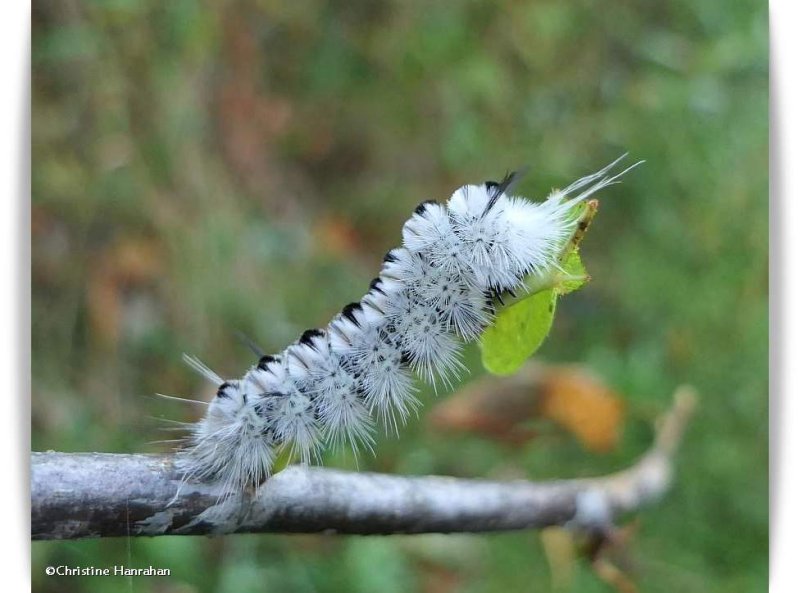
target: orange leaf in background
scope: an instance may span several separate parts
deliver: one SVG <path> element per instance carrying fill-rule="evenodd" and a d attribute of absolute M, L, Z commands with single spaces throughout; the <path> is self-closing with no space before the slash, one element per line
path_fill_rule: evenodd
<path fill-rule="evenodd" d="M 591 374 L 577 366 L 550 368 L 542 377 L 542 395 L 540 405 L 540 413 L 574 434 L 587 449 L 598 452 L 606 452 L 612 450 L 618 442 L 623 412 L 623 404 L 617 395 Z"/>
<path fill-rule="evenodd" d="M 603 452 L 611 450 L 618 442 L 623 413 L 623 405 L 618 395 L 583 368 L 577 365 L 549 366 L 529 361 L 516 375 L 508 377 L 485 377 L 471 384 L 434 408 L 429 421 L 438 430 L 475 433 L 511 445 L 518 445 L 532 440 L 537 432 L 527 424 L 532 420 L 547 418 L 571 433 L 590 451 Z"/>

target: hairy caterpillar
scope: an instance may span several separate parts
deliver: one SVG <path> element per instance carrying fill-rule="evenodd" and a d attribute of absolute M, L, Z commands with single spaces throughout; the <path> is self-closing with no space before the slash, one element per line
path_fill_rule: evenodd
<path fill-rule="evenodd" d="M 386 253 L 380 275 L 371 282 L 368 293 L 358 302 L 347 305 L 324 329 L 310 329 L 280 354 L 263 356 L 240 379 L 224 380 L 194 357 L 186 357 L 187 362 L 219 388 L 203 419 L 192 426 L 186 447 L 178 451 L 177 463 L 186 480 L 220 481 L 230 488 L 255 487 L 269 476 L 277 451 L 286 449 L 306 463 L 317 457 L 323 445 L 349 443 L 354 450 L 361 445 L 372 449 L 375 417 L 394 432 L 420 404 L 415 395 L 414 375 L 433 385 L 446 384 L 464 368 L 459 358 L 462 344 L 476 339 L 492 320 L 494 296 L 521 289 L 527 275 L 544 273 L 558 265 L 557 257 L 577 225 L 576 205 L 625 174 L 631 167 L 614 176 L 607 175 L 622 157 L 597 172 L 579 179 L 565 189 L 553 191 L 545 201 L 537 204 L 509 194 L 518 175 L 512 172 L 499 182 L 463 186 L 454 192 L 445 206 L 429 200 L 420 204 L 402 228 L 403 245 Z"/>

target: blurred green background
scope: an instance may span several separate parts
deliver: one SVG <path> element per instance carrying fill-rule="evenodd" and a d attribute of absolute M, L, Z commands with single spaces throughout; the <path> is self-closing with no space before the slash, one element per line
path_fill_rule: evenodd
<path fill-rule="evenodd" d="M 601 209 L 582 250 L 593 282 L 561 303 L 552 334 L 538 356 L 543 360 L 585 363 L 625 397 L 624 435 L 609 454 L 585 450 L 572 434 L 542 422 L 541 437 L 514 449 L 475 435 L 442 435 L 425 423 L 433 400 L 397 439 L 380 439 L 376 457 L 361 455 L 360 468 L 394 473 L 481 476 L 526 475 L 536 479 L 594 475 L 626 466 L 650 445 L 652 421 L 668 407 L 674 387 L 689 382 L 700 390 L 700 407 L 678 458 L 677 485 L 661 503 L 638 514 L 639 526 L 629 546 L 631 573 L 642 591 L 725 592 L 766 591 L 768 564 L 768 380 L 767 277 L 768 249 L 767 4 L 753 0 L 725 4 L 711 0 L 478 2 L 258 1 L 203 3 L 186 0 L 39 1 L 33 5 L 33 193 L 32 446 L 34 450 L 141 452 L 167 451 L 157 418 L 193 419 L 198 411 L 149 397 L 156 392 L 211 398 L 211 392 L 180 361 L 182 351 L 196 354 L 222 374 L 239 376 L 253 360 L 234 333 L 241 330 L 269 351 L 276 351 L 363 294 L 385 251 L 400 243 L 400 227 L 421 199 L 446 199 L 457 185 L 501 177 L 508 169 L 531 165 L 519 193 L 538 198 L 628 151 L 647 163 L 601 194 Z M 32 553 L 35 591 L 247 592 L 476 592 L 557 591 L 538 532 L 504 534 L 400 537 L 246 536 L 34 543 Z M 171 567 L 172 578 L 46 578 L 44 565 Z M 583 561 L 566 591 L 612 591 Z M 330 454 L 327 465 L 355 467 L 348 455 Z M 473 349 L 469 381 L 483 373 Z"/>

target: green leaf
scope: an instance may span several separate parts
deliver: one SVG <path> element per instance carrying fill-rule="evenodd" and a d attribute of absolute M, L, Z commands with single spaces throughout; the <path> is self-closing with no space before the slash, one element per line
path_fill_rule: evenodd
<path fill-rule="evenodd" d="M 517 371 L 527 359 L 537 351 L 549 333 L 553 321 L 558 297 L 579 289 L 588 281 L 589 277 L 581 260 L 578 247 L 574 246 L 562 259 L 559 268 L 542 275 L 529 277 L 526 281 L 527 292 L 506 304 L 500 306 L 493 325 L 485 330 L 480 341 L 483 365 L 489 372 L 499 375 L 509 375 Z"/>
<path fill-rule="evenodd" d="M 594 199 L 578 206 L 581 210 L 575 213 L 577 222 L 574 234 L 565 244 L 558 264 L 543 273 L 530 275 L 524 280 L 525 290 L 518 296 L 507 295 L 508 299 L 499 303 L 495 323 L 484 331 L 480 343 L 483 365 L 491 374 L 508 375 L 517 371 L 531 355 L 535 353 L 548 335 L 553 322 L 557 299 L 580 288 L 590 279 L 580 258 L 579 245 L 597 212 L 598 202 Z"/>
<path fill-rule="evenodd" d="M 590 278 L 587 273 L 580 256 L 578 247 L 576 245 L 563 260 L 561 266 L 562 270 L 558 275 L 558 279 L 555 288 L 559 296 L 565 295 L 577 290 L 587 283 Z"/>
<path fill-rule="evenodd" d="M 481 338 L 481 348 L 483 364 L 490 373 L 501 375 L 509 375 L 517 371 L 522 365 L 541 345 L 548 334 L 552 325 L 556 306 L 557 294 L 556 289 L 551 288 L 532 295 L 499 311 L 492 326 L 486 329 Z"/>

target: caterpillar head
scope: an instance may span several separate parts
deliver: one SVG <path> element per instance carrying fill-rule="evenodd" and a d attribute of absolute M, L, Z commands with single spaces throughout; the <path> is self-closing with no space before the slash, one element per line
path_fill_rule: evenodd
<path fill-rule="evenodd" d="M 222 382 L 208 408 L 205 417 L 193 427 L 189 440 L 189 446 L 178 453 L 178 466 L 186 480 L 196 480 L 222 482 L 229 490 L 241 490 L 248 487 L 254 488 L 266 479 L 274 459 L 274 435 L 270 424 L 265 420 L 263 406 L 259 405 L 261 398 L 255 385 L 245 377 L 241 380 Z"/>

